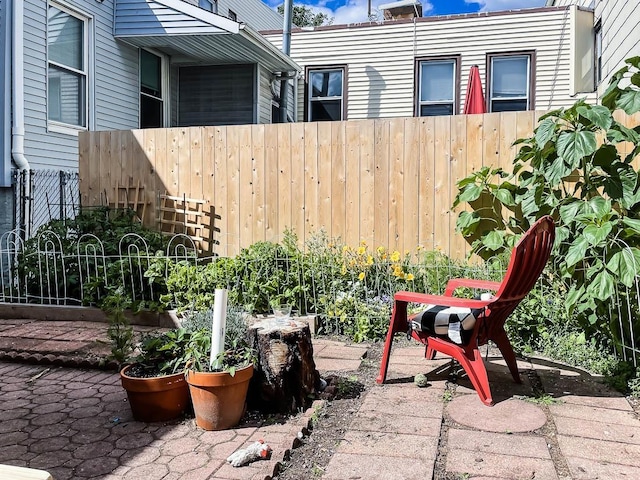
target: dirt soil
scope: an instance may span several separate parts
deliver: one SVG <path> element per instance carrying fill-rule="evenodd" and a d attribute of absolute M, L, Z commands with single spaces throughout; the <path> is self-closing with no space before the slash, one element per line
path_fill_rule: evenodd
<path fill-rule="evenodd" d="M 340 375 L 329 374 L 323 377 L 329 383 L 324 393 L 327 400 L 327 406 L 318 413 L 313 424 L 313 428 L 308 436 L 304 437 L 300 446 L 292 450 L 289 460 L 283 463 L 283 467 L 275 479 L 282 480 L 293 480 L 321 478 L 337 447 L 351 423 L 363 400 L 364 392 L 373 386 L 378 372 L 382 352 L 383 342 L 378 342 L 371 345 L 366 356 L 357 372 Z"/>

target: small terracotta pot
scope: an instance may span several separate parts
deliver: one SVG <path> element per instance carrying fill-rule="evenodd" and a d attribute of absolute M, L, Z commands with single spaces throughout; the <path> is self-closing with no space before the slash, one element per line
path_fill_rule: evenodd
<path fill-rule="evenodd" d="M 189 390 L 183 373 L 147 378 L 132 377 L 126 374 L 133 365 L 129 365 L 121 370 L 120 374 L 122 386 L 126 391 L 134 419 L 143 422 L 158 422 L 171 420 L 180 417 L 189 405 Z"/>
<path fill-rule="evenodd" d="M 197 372 L 189 370 L 185 375 L 191 396 L 197 425 L 206 430 L 222 430 L 230 428 L 238 424 L 245 410 L 246 398 L 250 380 L 253 374 L 253 364 L 244 368 L 236 370 L 234 377 L 225 372 Z"/>

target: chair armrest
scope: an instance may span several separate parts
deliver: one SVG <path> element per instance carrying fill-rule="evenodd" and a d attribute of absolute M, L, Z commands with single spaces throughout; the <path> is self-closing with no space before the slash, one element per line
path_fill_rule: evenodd
<path fill-rule="evenodd" d="M 464 287 L 478 289 L 497 291 L 502 283 L 499 282 L 482 280 L 459 278 L 449 280 L 446 287 L 444 295 L 447 296 L 452 296 L 454 292 L 457 288 Z"/>
<path fill-rule="evenodd" d="M 471 309 L 483 308 L 492 302 L 494 300 L 481 300 L 462 298 L 447 296 L 433 295 L 414 292 L 400 291 L 395 294 L 394 299 L 397 302 L 429 304 L 452 307 L 473 308 Z"/>

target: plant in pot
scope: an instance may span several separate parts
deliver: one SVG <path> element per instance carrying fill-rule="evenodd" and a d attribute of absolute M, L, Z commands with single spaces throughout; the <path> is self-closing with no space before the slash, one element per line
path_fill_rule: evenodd
<path fill-rule="evenodd" d="M 187 346 L 191 344 L 192 333 L 182 328 L 178 328 L 164 332 L 149 334 L 143 337 L 138 347 L 139 351 L 138 355 L 133 358 L 133 362 L 121 369 L 120 374 L 122 386 L 126 391 L 134 418 L 139 421 L 148 422 L 168 421 L 180 417 L 190 405 L 188 386 L 183 375 L 187 358 L 185 354 Z"/>
<path fill-rule="evenodd" d="M 106 296 L 101 306 L 109 318 L 108 336 L 111 342 L 111 358 L 117 362 L 119 366 L 122 386 L 126 391 L 134 419 L 143 422 L 152 422 L 167 421 L 180 417 L 190 405 L 188 387 L 184 379 L 185 357 L 184 352 L 190 340 L 191 333 L 181 329 L 151 333 L 143 337 L 137 346 L 133 330 L 123 311 L 131 305 L 131 299 L 124 294 L 123 289 L 119 287 Z"/>
<path fill-rule="evenodd" d="M 223 430 L 238 425 L 245 410 L 247 393 L 255 359 L 255 352 L 249 345 L 246 338 L 247 327 L 245 317 L 242 311 L 233 308 L 226 312 L 226 296 L 221 309 L 226 315 L 220 335 L 216 335 L 216 326 L 212 329 L 216 315 L 212 309 L 194 314 L 210 326 L 195 330 L 190 339 L 190 343 L 186 353 L 188 359 L 185 377 L 189 387 L 197 425 L 206 430 Z M 220 348 L 217 355 L 211 353 L 212 345 L 219 341 Z M 216 302 L 220 301 L 216 294 Z"/>

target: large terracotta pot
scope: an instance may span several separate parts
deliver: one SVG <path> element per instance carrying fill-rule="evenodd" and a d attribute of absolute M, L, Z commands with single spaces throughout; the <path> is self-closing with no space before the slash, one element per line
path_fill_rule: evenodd
<path fill-rule="evenodd" d="M 189 390 L 183 373 L 147 378 L 132 377 L 126 373 L 133 365 L 129 365 L 121 370 L 120 374 L 122 386 L 126 391 L 134 419 L 144 422 L 156 422 L 172 420 L 181 416 L 189 405 Z"/>
<path fill-rule="evenodd" d="M 222 430 L 230 428 L 238 424 L 244 412 L 249 382 L 253 374 L 253 364 L 244 368 L 236 370 L 234 377 L 225 372 L 197 372 L 189 370 L 186 374 L 186 378 L 191 396 L 197 425 L 206 430 Z"/>

